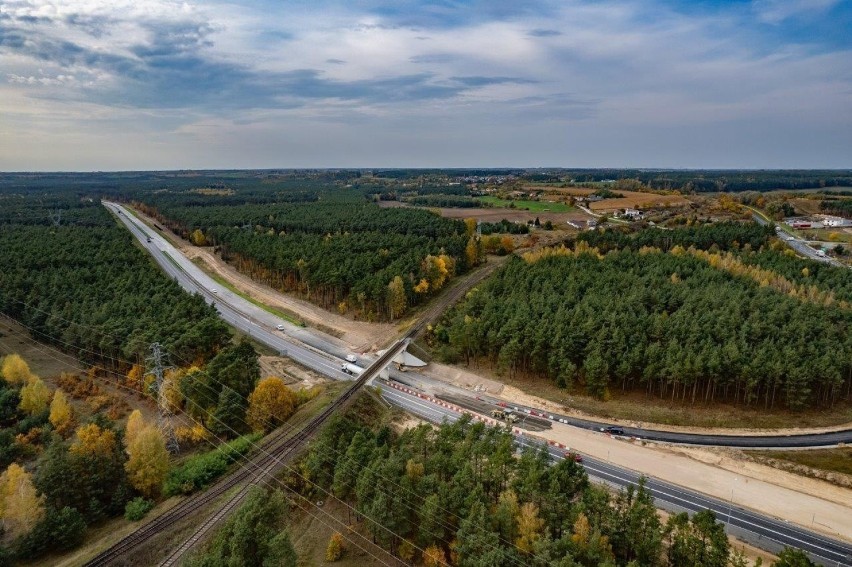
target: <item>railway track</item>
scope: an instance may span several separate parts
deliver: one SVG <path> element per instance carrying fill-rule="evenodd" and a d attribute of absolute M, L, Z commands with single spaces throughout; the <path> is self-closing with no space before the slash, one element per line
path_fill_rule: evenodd
<path fill-rule="evenodd" d="M 247 464 L 201 493 L 190 497 L 121 540 L 86 563 L 87 567 L 103 566 L 108 565 L 172 525 L 202 509 L 235 487 L 242 486 L 213 516 L 206 521 L 177 549 L 170 554 L 162 565 L 172 565 L 220 521 L 233 511 L 246 494 L 250 486 L 275 473 L 286 464 L 286 460 L 323 426 L 326 420 L 349 402 L 361 387 L 372 378 L 391 361 L 393 357 L 407 346 L 412 331 L 404 338 L 399 341 L 372 364 L 335 400 L 291 437 L 292 429 L 283 429 L 269 437 L 261 444 L 257 453 L 250 458 Z"/>

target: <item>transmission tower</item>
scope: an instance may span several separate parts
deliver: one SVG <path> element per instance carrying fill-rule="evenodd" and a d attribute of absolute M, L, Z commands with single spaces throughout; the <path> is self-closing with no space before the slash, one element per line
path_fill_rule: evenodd
<path fill-rule="evenodd" d="M 52 222 L 54 227 L 58 227 L 61 223 L 62 211 L 61 209 L 53 209 L 48 215 L 49 220 Z"/>
<path fill-rule="evenodd" d="M 156 393 L 159 411 L 158 416 L 158 427 L 162 433 L 168 450 L 173 453 L 177 452 L 179 448 L 173 425 L 173 419 L 174 415 L 170 408 L 164 381 L 165 371 L 173 368 L 170 366 L 166 366 L 164 361 L 167 357 L 159 343 L 150 344 L 151 356 L 146 358 L 148 370 L 145 375 L 152 375 L 156 378 L 151 388 Z"/>

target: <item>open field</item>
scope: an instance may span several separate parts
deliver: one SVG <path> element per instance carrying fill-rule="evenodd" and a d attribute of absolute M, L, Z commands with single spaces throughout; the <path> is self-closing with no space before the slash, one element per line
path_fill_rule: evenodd
<path fill-rule="evenodd" d="M 610 211 L 618 209 L 631 208 L 666 207 L 674 207 L 688 205 L 690 201 L 681 195 L 661 195 L 650 193 L 646 193 L 623 191 L 617 191 L 624 196 L 623 198 L 605 199 L 601 201 L 591 203 L 590 208 L 595 211 Z"/>
<path fill-rule="evenodd" d="M 491 196 L 477 197 L 477 199 L 494 207 L 503 208 L 513 208 L 525 210 L 536 213 L 547 212 L 552 212 L 561 213 L 575 211 L 575 207 L 559 202 L 523 200 L 512 200 L 502 199 Z"/>
<path fill-rule="evenodd" d="M 15 321 L 4 316 L 0 316 L 0 357 L 15 353 L 21 356 L 27 363 L 32 371 L 41 378 L 48 380 L 58 377 L 62 372 L 80 372 L 84 371 L 77 360 L 30 338 L 26 329 Z"/>
<path fill-rule="evenodd" d="M 789 463 L 823 471 L 841 473 L 848 476 L 852 482 L 852 447 L 838 447 L 840 448 L 787 451 L 751 451 L 747 454 L 757 456 L 772 460 L 784 461 Z"/>

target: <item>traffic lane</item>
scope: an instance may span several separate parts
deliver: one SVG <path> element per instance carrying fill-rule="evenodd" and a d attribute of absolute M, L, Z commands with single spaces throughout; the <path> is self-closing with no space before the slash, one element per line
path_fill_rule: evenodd
<path fill-rule="evenodd" d="M 781 435 L 749 436 L 700 434 L 671 432 L 666 431 L 617 426 L 624 431 L 624 436 L 638 438 L 644 440 L 694 445 L 740 447 L 745 448 L 783 448 L 832 446 L 852 443 L 852 430 L 847 430 L 825 433 Z M 577 418 L 532 407 L 507 402 L 501 399 L 479 395 L 480 399 L 495 405 L 504 404 L 507 408 L 550 419 L 568 425 L 592 431 L 600 431 L 611 424 Z"/>
<path fill-rule="evenodd" d="M 625 435 L 652 441 L 711 446 L 728 446 L 746 448 L 767 448 L 832 446 L 841 443 L 852 443 L 852 430 L 824 434 L 748 437 L 742 436 L 692 434 L 624 427 Z M 119 216 L 139 238 L 141 244 L 147 248 L 169 274 L 177 278 L 184 288 L 191 292 L 199 292 L 210 298 L 214 298 L 201 281 L 195 286 L 187 276 L 189 270 L 196 271 L 215 286 L 215 282 L 155 232 L 149 234 L 147 226 L 141 225 L 126 210 Z M 257 318 L 267 323 L 267 329 L 248 326 L 235 319 L 234 324 L 243 331 L 257 334 L 263 331 L 274 333 L 273 329 L 279 324 L 291 325 L 258 308 L 241 297 L 226 290 L 220 290 L 219 304 L 229 303 L 252 318 Z M 541 416 L 552 416 L 562 423 L 589 430 L 599 430 L 608 424 L 543 411 L 537 408 L 512 404 L 517 408 Z M 301 342 L 342 359 L 346 356 L 346 350 L 303 329 L 299 329 L 296 334 Z M 423 384 L 435 385 L 436 381 L 414 371 L 405 373 L 390 369 L 391 377 L 403 384 L 422 388 Z M 182 274 L 168 258 L 159 246 L 174 250 L 176 257 L 171 259 L 188 270 Z M 294 356 L 300 362 L 308 359 L 294 347 Z M 503 401 L 485 396 L 486 401 L 496 404 Z M 150 237 L 153 242 L 147 243 L 143 237 Z M 366 362 L 372 361 L 372 357 L 363 356 Z M 420 382 L 419 386 L 411 382 Z"/>
<path fill-rule="evenodd" d="M 227 301 L 223 301 L 218 292 L 214 294 L 185 272 L 177 267 L 170 261 L 171 256 L 158 247 L 162 244 L 162 236 L 148 234 L 147 227 L 141 227 L 126 211 L 118 216 L 149 252 L 158 264 L 186 290 L 191 293 L 198 293 L 209 303 L 214 305 L 222 318 L 231 325 L 279 352 L 284 353 L 298 362 L 329 377 L 336 379 L 349 379 L 348 375 L 340 371 L 340 363 L 324 354 L 311 350 L 289 340 L 272 329 L 266 328 L 255 323 Z M 147 242 L 147 238 L 151 238 L 152 242 Z"/>
<path fill-rule="evenodd" d="M 280 325 L 284 326 L 286 333 L 295 339 L 312 347 L 342 358 L 347 354 L 346 346 L 335 343 L 336 339 L 324 337 L 297 326 L 266 311 L 226 288 L 219 289 L 217 282 L 186 257 L 166 239 L 139 221 L 124 207 L 118 204 L 108 203 L 123 213 L 119 216 L 125 225 L 129 226 L 142 245 L 157 258 L 166 257 L 169 265 L 168 270 L 171 276 L 177 271 L 183 271 L 183 276 L 178 279 L 185 284 L 191 283 L 186 280 L 194 280 L 198 286 L 190 286 L 192 291 L 212 293 L 215 288 L 217 301 L 228 303 L 240 312 L 272 329 L 276 329 Z M 151 242 L 146 241 L 150 238 Z"/>
<path fill-rule="evenodd" d="M 786 545 L 798 547 L 827 562 L 845 564 L 852 550 L 850 546 L 796 526 L 757 514 L 724 501 L 711 498 L 699 493 L 646 476 L 646 487 L 657 502 L 694 512 L 709 509 L 715 513 L 719 521 L 775 542 L 780 546 Z M 417 397 L 395 390 L 389 390 L 381 394 L 390 402 L 432 422 L 455 421 L 461 415 L 446 408 L 436 406 Z M 590 476 L 622 488 L 632 485 L 638 485 L 641 475 L 594 458 L 584 456 L 583 466 Z M 519 446 L 534 448 L 546 447 L 553 460 L 564 459 L 565 450 L 548 445 L 542 439 L 519 434 L 516 439 Z"/>

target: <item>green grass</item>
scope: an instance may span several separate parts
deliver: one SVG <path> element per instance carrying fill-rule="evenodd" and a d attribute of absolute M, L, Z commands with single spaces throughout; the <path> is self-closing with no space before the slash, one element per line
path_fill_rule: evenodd
<path fill-rule="evenodd" d="M 218 284 L 258 307 L 271 314 L 288 321 L 298 326 L 303 327 L 307 326 L 303 321 L 292 314 L 269 306 L 247 295 L 242 292 L 232 284 L 214 272 L 208 269 L 206 264 L 202 258 L 196 258 L 192 261 L 197 265 L 210 277 Z"/>
<path fill-rule="evenodd" d="M 512 208 L 509 206 L 513 203 L 516 210 L 527 210 L 534 213 L 547 212 L 554 212 L 558 213 L 569 212 L 576 210 L 574 207 L 560 202 L 535 201 L 525 200 L 512 200 L 502 199 L 491 196 L 483 196 L 476 198 L 484 203 L 497 208 Z"/>
<path fill-rule="evenodd" d="M 787 461 L 796 464 L 827 471 L 836 472 L 852 475 L 852 447 L 840 447 L 842 448 L 787 451 L 750 451 L 749 453 L 772 459 Z"/>

